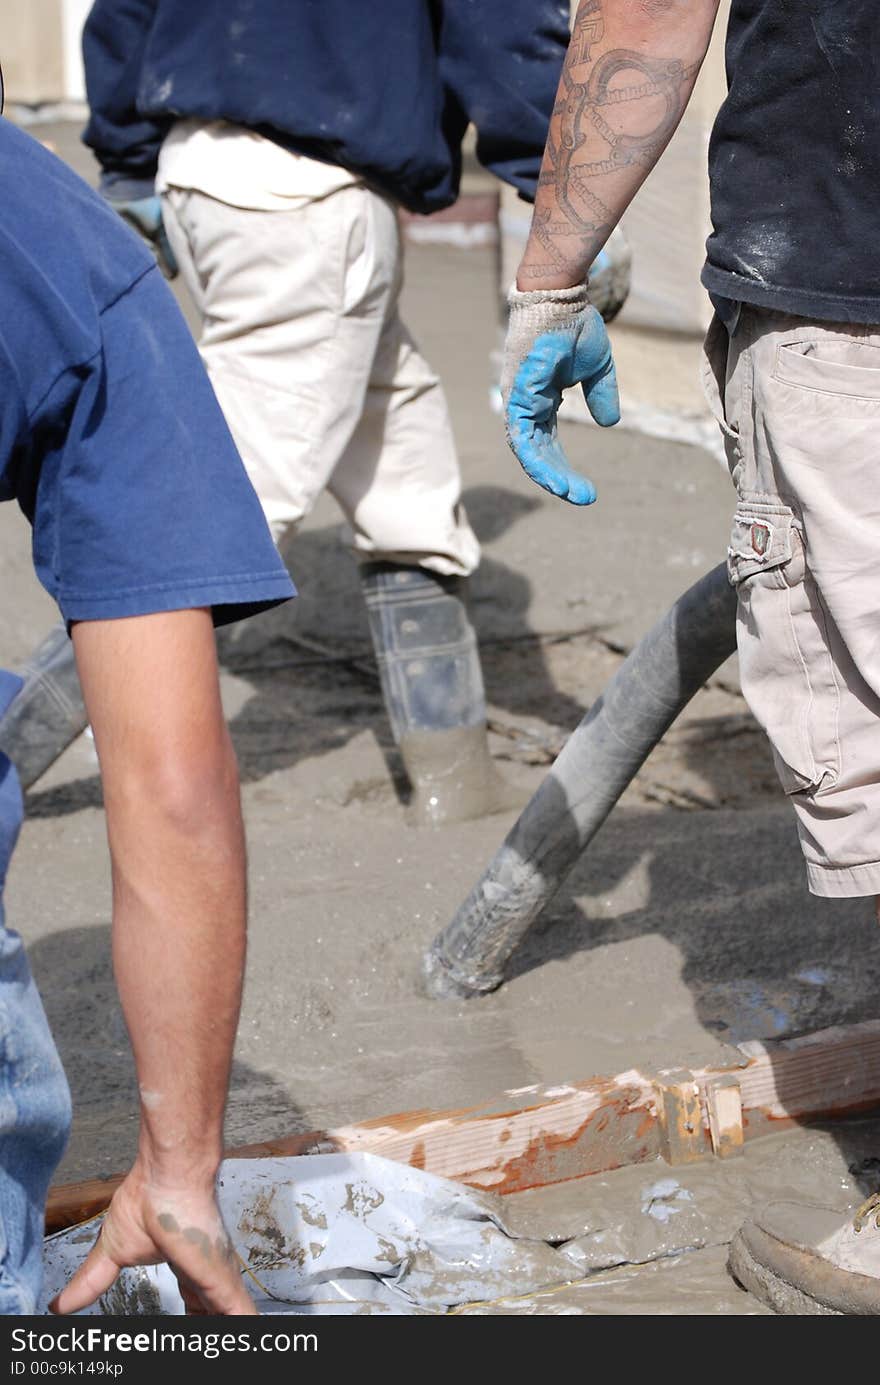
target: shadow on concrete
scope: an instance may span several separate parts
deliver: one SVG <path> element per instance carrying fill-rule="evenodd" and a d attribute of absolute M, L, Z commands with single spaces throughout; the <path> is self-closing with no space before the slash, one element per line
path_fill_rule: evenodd
<path fill-rule="evenodd" d="M 302 760 L 338 750 L 366 729 L 381 747 L 395 791 L 405 801 L 409 787 L 385 715 L 355 561 L 343 542 L 341 524 L 295 534 L 281 549 L 301 593 L 295 602 L 218 631 L 218 648 L 224 669 L 242 679 L 251 691 L 230 722 L 243 782 L 253 782 Z M 575 726 L 585 708 L 556 687 L 538 637 L 528 621 L 533 587 L 527 577 L 486 553 L 471 583 L 471 612 L 483 652 L 487 696 L 490 703 L 515 715 L 532 715 L 557 724 Z M 540 503 L 497 486 L 478 486 L 464 494 L 470 519 L 483 544 L 490 545 Z M 28 817 L 56 817 L 103 804 L 98 775 L 43 789 L 37 785 L 27 796 Z"/>
<path fill-rule="evenodd" d="M 112 971 L 110 932 L 108 924 L 64 930 L 29 944 L 28 957 L 70 1085 L 74 1108 L 74 1131 L 62 1168 L 61 1181 L 100 1177 L 123 1171 L 134 1157 L 137 1135 L 138 1091 L 130 1045 Z M 239 1061 L 233 1067 L 227 1113 L 227 1145 L 259 1141 L 310 1129 L 300 1109 L 277 1081 Z"/>
<path fill-rule="evenodd" d="M 502 878 L 516 882 L 502 895 L 485 894 L 488 937 L 516 927 L 518 897 L 525 905 L 532 895 L 527 876 L 541 884 L 567 859 L 569 874 L 507 957 L 507 982 L 553 962 L 574 962 L 581 953 L 617 947 L 625 969 L 628 942 L 653 934 L 672 944 L 681 960 L 681 977 L 692 997 L 697 1018 L 706 1030 L 727 1042 L 782 1039 L 880 1018 L 880 940 L 872 899 L 824 900 L 808 894 L 793 813 L 779 788 L 777 802 L 761 797 L 748 811 L 617 806 L 594 839 L 580 851 L 578 827 L 569 806 L 586 786 L 563 782 L 549 775 L 541 791 L 543 808 L 529 837 L 534 855 L 524 858 L 521 874 L 506 867 Z M 880 1171 L 880 1148 L 865 1158 L 863 1132 L 841 1120 L 819 1123 L 833 1135 L 864 1191 L 875 1191 Z M 729 785 L 729 757 L 708 756 L 696 736 L 685 753 L 722 800 Z M 777 1060 L 773 1068 L 778 1100 L 797 1102 L 800 1092 Z M 634 979 L 633 996 L 648 995 L 645 1009 L 656 1015 L 659 1001 L 643 974 Z M 712 764 L 725 768 L 721 783 L 713 784 Z M 500 965 L 504 954 L 496 950 L 487 977 Z M 829 1110 L 840 1097 L 840 1090 L 829 1089 Z M 625 1012 L 627 1025 L 640 1020 L 637 1010 Z M 479 965 L 473 962 L 465 969 L 476 977 Z"/>
<path fill-rule="evenodd" d="M 655 933 L 674 945 L 682 958 L 682 977 L 692 994 L 703 1027 L 734 1044 L 750 1038 L 777 1038 L 880 1017 L 880 940 L 870 900 L 824 900 L 808 895 L 794 825 L 783 807 L 761 807 L 747 814 L 722 809 L 689 812 L 618 807 L 508 961 L 507 978 L 596 949 Z M 589 914 L 582 905 L 584 895 L 593 903 Z M 628 895 L 639 898 L 628 908 Z"/>
<path fill-rule="evenodd" d="M 383 752 L 394 787 L 404 800 L 408 789 L 386 718 L 354 560 L 342 543 L 340 526 L 295 535 L 282 551 L 301 592 L 298 602 L 220 634 L 221 657 L 226 669 L 246 679 L 254 693 L 230 723 L 245 782 L 296 763 L 301 758 L 338 750 L 362 730 L 370 730 Z M 565 725 L 576 725 L 585 708 L 557 689 L 537 637 L 528 620 L 533 588 L 528 578 L 486 553 L 470 585 L 471 612 L 482 650 L 487 699 L 495 706 L 516 715 L 528 714 Z M 497 486 L 480 486 L 465 493 L 467 511 L 482 544 L 490 545 L 539 503 Z M 321 650 L 339 651 L 336 659 L 322 655 Z M 517 663 L 516 676 L 510 676 L 512 659 Z"/>
<path fill-rule="evenodd" d="M 827 900 L 808 895 L 791 809 L 786 804 L 749 813 L 618 808 L 508 961 L 508 981 L 553 962 L 574 963 L 579 955 L 597 949 L 613 949 L 620 957 L 625 981 L 628 942 L 652 934 L 675 946 L 697 1019 L 708 1032 L 733 1045 L 755 1039 L 772 1041 L 880 1019 L 880 939 L 871 899 Z M 880 1125 L 854 1113 L 851 1119 L 828 1117 L 805 1122 L 833 1138 L 863 1198 L 880 1188 Z M 802 1100 L 802 1083 L 772 1055 L 774 1087 L 782 1106 Z M 828 1084 L 829 1110 L 840 1100 L 848 1074 L 837 1070 L 838 1084 Z M 621 1024 L 650 1026 L 650 1018 L 636 1010 L 623 1010 Z M 645 976 L 639 973 L 632 995 L 644 994 Z M 858 1082 L 867 1059 L 861 1060 L 851 1075 Z M 584 1009 L 590 1010 L 590 993 L 584 988 Z M 641 897 L 627 908 L 630 892 Z"/>

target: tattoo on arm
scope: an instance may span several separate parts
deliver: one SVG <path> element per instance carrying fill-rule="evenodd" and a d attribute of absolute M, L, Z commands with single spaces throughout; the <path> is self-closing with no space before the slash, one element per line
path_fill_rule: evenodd
<path fill-rule="evenodd" d="M 572 65 L 582 65 L 590 61 L 592 49 L 604 37 L 604 20 L 602 16 L 600 0 L 592 0 L 592 3 L 582 4 L 576 17 L 569 53 L 572 57 Z"/>
<path fill-rule="evenodd" d="M 686 56 L 659 57 L 625 47 L 606 47 L 605 0 L 582 0 L 572 33 L 539 180 L 529 251 L 519 274 L 525 279 L 539 279 L 548 274 L 564 274 L 590 260 L 608 237 L 622 209 L 659 156 L 679 122 L 703 56 L 692 62 L 693 44 Z"/>

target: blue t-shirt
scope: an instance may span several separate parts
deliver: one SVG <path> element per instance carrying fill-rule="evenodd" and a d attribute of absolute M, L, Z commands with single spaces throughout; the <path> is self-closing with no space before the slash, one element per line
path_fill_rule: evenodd
<path fill-rule="evenodd" d="M 0 500 L 17 500 L 33 527 L 33 555 L 37 575 L 69 622 L 120 617 L 195 607 L 212 607 L 216 623 L 237 619 L 295 595 L 186 325 L 148 250 L 88 186 L 35 140 L 0 118 Z"/>
<path fill-rule="evenodd" d="M 210 606 L 217 624 L 264 609 L 295 595 L 181 313 L 148 252 L 114 212 L 54 155 L 0 117 L 0 500 L 16 500 L 32 524 L 36 573 L 69 622 L 122 617 Z M 21 819 L 21 795 L 9 761 L 0 754 L 0 931 L 3 925 L 2 885 Z M 20 683 L 0 669 L 0 713 Z"/>

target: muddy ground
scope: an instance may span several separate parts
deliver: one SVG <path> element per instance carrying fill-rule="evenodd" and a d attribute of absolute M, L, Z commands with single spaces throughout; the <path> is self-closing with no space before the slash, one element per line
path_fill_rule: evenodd
<path fill-rule="evenodd" d="M 516 814 L 431 831 L 406 826 L 404 785 L 385 721 L 354 572 L 333 503 L 325 498 L 286 553 L 301 599 L 222 636 L 224 695 L 241 764 L 251 863 L 251 938 L 246 992 L 229 1109 L 228 1142 L 242 1143 L 412 1108 L 461 1106 L 529 1083 L 557 1083 L 625 1069 L 722 1063 L 741 1039 L 786 1035 L 880 1016 L 880 947 L 868 901 L 818 901 L 807 894 L 792 815 L 777 786 L 769 753 L 739 694 L 734 662 L 720 671 L 651 759 L 511 964 L 508 983 L 496 994 L 467 1004 L 429 1002 L 417 993 L 420 954 L 471 887 Z M 526 801 L 552 755 L 638 638 L 684 588 L 723 557 L 731 508 L 729 481 L 716 460 L 700 449 L 567 425 L 569 451 L 598 483 L 599 504 L 584 512 L 550 499 L 520 475 L 488 406 L 488 356 L 497 336 L 494 251 L 419 245 L 410 249 L 406 318 L 447 385 L 461 455 L 467 507 L 486 554 L 472 587 L 498 763 Z M 28 817 L 6 894 L 10 919 L 23 933 L 75 1096 L 75 1131 L 59 1177 L 68 1181 L 119 1170 L 135 1148 L 135 1083 L 109 961 L 109 880 L 99 782 L 91 743 L 84 736 L 28 795 Z M 54 611 L 30 574 L 26 526 L 11 506 L 0 511 L 0 663 L 14 665 L 49 626 Z M 723 1277 L 724 1228 L 704 1254 L 710 1307 L 683 1309 L 668 1266 L 651 1273 L 669 1298 L 643 1311 L 755 1311 Z M 587 1215 L 589 1184 L 572 1184 L 567 1193 L 528 1196 L 564 1199 L 570 1216 Z M 829 1195 L 842 1195 L 843 1142 L 830 1134 Z M 66 151 L 70 130 L 50 131 Z"/>

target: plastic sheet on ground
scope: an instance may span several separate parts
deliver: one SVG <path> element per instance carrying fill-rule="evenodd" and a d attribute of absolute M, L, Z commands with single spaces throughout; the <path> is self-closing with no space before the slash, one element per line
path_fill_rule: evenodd
<path fill-rule="evenodd" d="M 269 1314 L 443 1314 L 458 1306 L 521 1294 L 568 1282 L 577 1275 L 568 1259 L 542 1241 L 515 1237 L 505 1227 L 498 1198 L 374 1155 L 353 1153 L 226 1161 L 221 1170 L 219 1193 L 225 1220 L 259 1311 Z M 183 1314 L 184 1308 L 173 1276 L 165 1265 L 123 1271 L 114 1287 L 88 1312 L 123 1315 Z M 99 1231 L 99 1218 L 46 1239 L 44 1301 L 48 1303 L 83 1260 Z"/>

